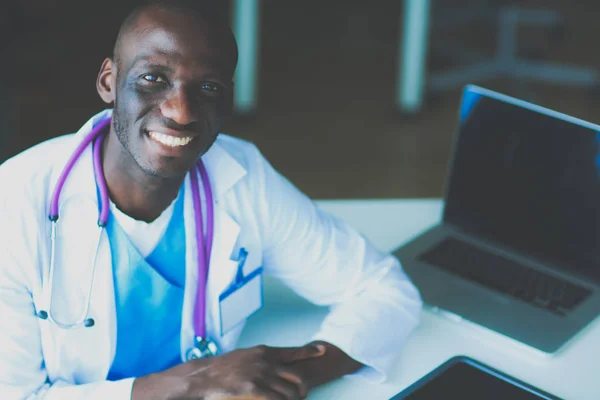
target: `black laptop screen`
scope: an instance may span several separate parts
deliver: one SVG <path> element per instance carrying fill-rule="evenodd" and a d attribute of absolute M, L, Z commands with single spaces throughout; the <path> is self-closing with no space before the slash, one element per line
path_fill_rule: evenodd
<path fill-rule="evenodd" d="M 459 133 L 456 140 L 454 159 L 447 188 L 444 220 L 474 233 L 568 268 L 577 268 L 600 280 L 600 156 L 600 131 L 592 125 L 523 103 L 515 104 L 483 95 L 475 90 L 466 89 L 460 112 Z"/>

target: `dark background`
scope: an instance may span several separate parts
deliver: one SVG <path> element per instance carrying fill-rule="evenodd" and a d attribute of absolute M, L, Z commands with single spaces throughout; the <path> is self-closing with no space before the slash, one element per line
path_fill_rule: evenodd
<path fill-rule="evenodd" d="M 261 5 L 260 80 L 259 109 L 252 117 L 235 117 L 225 125 L 224 132 L 254 141 L 274 165 L 302 190 L 314 198 L 441 197 L 459 101 L 460 88 L 428 96 L 421 112 L 408 118 L 394 108 L 398 46 L 402 17 L 402 0 L 263 0 Z M 0 88 L 0 161 L 46 139 L 76 131 L 90 116 L 103 108 L 95 89 L 95 78 L 104 57 L 109 55 L 121 20 L 135 2 L 130 0 L 105 0 L 98 2 L 83 0 L 3 1 L 0 7 L 0 29 L 2 49 Z M 523 57 L 600 68 L 599 39 L 600 2 L 593 0 L 561 1 L 557 0 L 491 1 L 480 0 L 491 8 L 510 4 L 561 11 L 565 24 L 557 30 L 523 26 L 519 31 Z M 597 87 L 576 88 L 553 84 L 524 82 L 509 78 L 479 82 L 483 86 L 523 98 L 593 122 L 600 122 L 600 104 Z M 495 51 L 496 26 L 487 22 L 475 22 L 445 30 L 441 29 L 435 17 L 430 27 L 428 71 L 433 72 L 449 68 L 451 62 L 438 51 L 448 36 L 490 55 Z M 434 15 L 440 15 L 478 2 L 462 0 L 432 0 Z"/>

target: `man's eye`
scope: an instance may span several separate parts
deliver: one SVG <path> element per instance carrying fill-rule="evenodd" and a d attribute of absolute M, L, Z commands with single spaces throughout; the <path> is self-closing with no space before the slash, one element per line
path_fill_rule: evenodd
<path fill-rule="evenodd" d="M 146 74 L 142 76 L 142 79 L 146 80 L 147 82 L 154 83 L 166 83 L 165 78 L 164 80 L 161 76 L 152 74 Z"/>
<path fill-rule="evenodd" d="M 213 93 L 219 93 L 221 90 L 220 86 L 212 83 L 205 83 L 201 85 L 201 89 Z"/>

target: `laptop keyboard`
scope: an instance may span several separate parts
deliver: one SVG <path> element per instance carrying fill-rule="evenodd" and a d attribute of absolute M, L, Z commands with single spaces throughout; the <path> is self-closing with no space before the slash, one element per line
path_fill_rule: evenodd
<path fill-rule="evenodd" d="M 526 266 L 504 257 L 490 253 L 457 239 L 447 238 L 419 257 L 420 260 L 432 264 L 456 275 L 475 282 L 494 290 L 563 316 L 575 308 L 591 294 L 590 290 Z"/>

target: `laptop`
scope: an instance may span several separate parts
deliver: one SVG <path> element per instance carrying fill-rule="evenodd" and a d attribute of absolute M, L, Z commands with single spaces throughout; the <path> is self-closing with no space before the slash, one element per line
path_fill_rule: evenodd
<path fill-rule="evenodd" d="M 464 89 L 459 114 L 458 130 L 454 140 L 453 153 L 446 182 L 443 220 L 394 252 L 430 307 L 457 315 L 546 353 L 555 353 L 592 321 L 600 312 L 600 126 L 470 84 Z"/>

